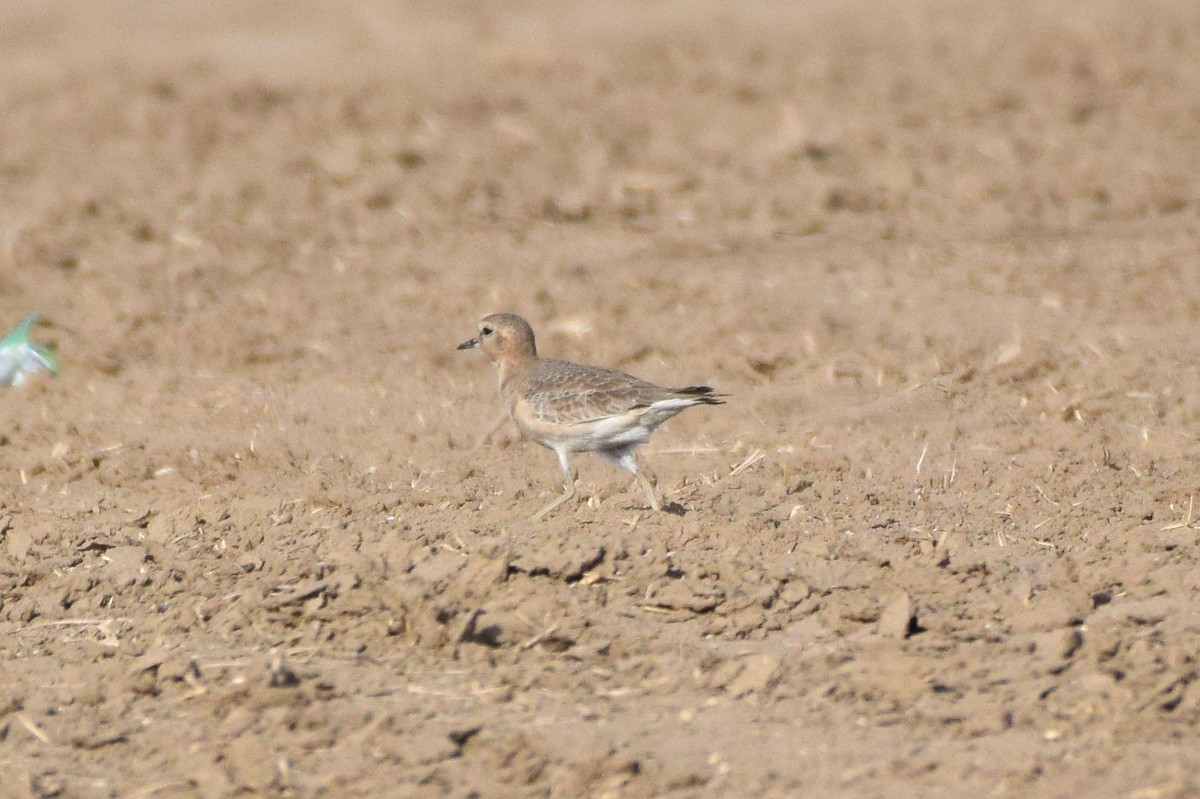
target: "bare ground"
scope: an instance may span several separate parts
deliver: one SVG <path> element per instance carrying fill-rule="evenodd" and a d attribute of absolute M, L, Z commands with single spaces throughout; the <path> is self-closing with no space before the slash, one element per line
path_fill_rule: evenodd
<path fill-rule="evenodd" d="M 1189 797 L 1200 791 L 1196 522 L 1200 191 L 1200 7 L 1188 2 L 633 3 L 218 3 L 188 6 L 123 1 L 0 5 L 0 327 L 40 310 L 64 373 L 5 393 L 0 413 L 0 796 L 7 797 L 643 797 L 854 796 Z M 582 501 L 535 525 L 522 521 L 559 489 L 553 455 L 511 435 L 477 446 L 498 410 L 493 374 L 476 354 L 453 351 L 485 311 L 519 311 L 534 323 L 543 353 L 622 368 L 657 382 L 708 382 L 733 395 L 728 406 L 692 411 L 666 425 L 643 454 L 674 513 L 648 514 L 631 482 L 605 464 L 580 458 Z"/>

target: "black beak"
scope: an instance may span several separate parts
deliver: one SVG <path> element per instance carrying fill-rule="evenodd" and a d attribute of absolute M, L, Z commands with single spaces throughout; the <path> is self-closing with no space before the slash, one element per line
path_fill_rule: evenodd
<path fill-rule="evenodd" d="M 474 338 L 469 340 L 468 340 L 461 343 L 457 346 L 457 350 L 465 350 L 475 348 L 479 346 L 479 338 Z"/>

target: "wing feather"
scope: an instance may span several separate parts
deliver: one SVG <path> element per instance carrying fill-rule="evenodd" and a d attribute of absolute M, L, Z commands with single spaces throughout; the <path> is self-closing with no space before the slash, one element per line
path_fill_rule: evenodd
<path fill-rule="evenodd" d="M 539 420 L 555 424 L 581 424 L 620 415 L 671 396 L 669 390 L 619 371 L 550 359 L 539 361 L 530 377 L 524 397 L 530 409 Z"/>

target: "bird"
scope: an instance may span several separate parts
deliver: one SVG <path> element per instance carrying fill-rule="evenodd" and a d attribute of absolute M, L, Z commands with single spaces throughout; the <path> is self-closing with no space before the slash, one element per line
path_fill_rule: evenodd
<path fill-rule="evenodd" d="M 635 452 L 663 422 L 693 406 L 725 404 L 725 396 L 708 386 L 696 385 L 668 389 L 613 369 L 539 357 L 533 329 L 525 319 L 511 312 L 485 315 L 478 324 L 478 335 L 457 345 L 458 350 L 480 349 L 497 371 L 500 395 L 508 414 L 523 436 L 555 452 L 564 478 L 564 492 L 532 516 L 529 521 L 540 519 L 574 497 L 576 487 L 569 457 L 577 452 L 591 452 L 635 476 L 654 512 L 662 509 L 648 480 L 638 470 Z"/>

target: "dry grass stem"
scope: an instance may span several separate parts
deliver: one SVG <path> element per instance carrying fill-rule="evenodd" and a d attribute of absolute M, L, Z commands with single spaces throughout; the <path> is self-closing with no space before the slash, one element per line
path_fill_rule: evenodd
<path fill-rule="evenodd" d="M 1161 531 L 1167 531 L 1190 527 L 1193 519 L 1194 503 L 1194 494 L 1189 497 L 1188 511 L 1183 521 L 1164 526 Z"/>

